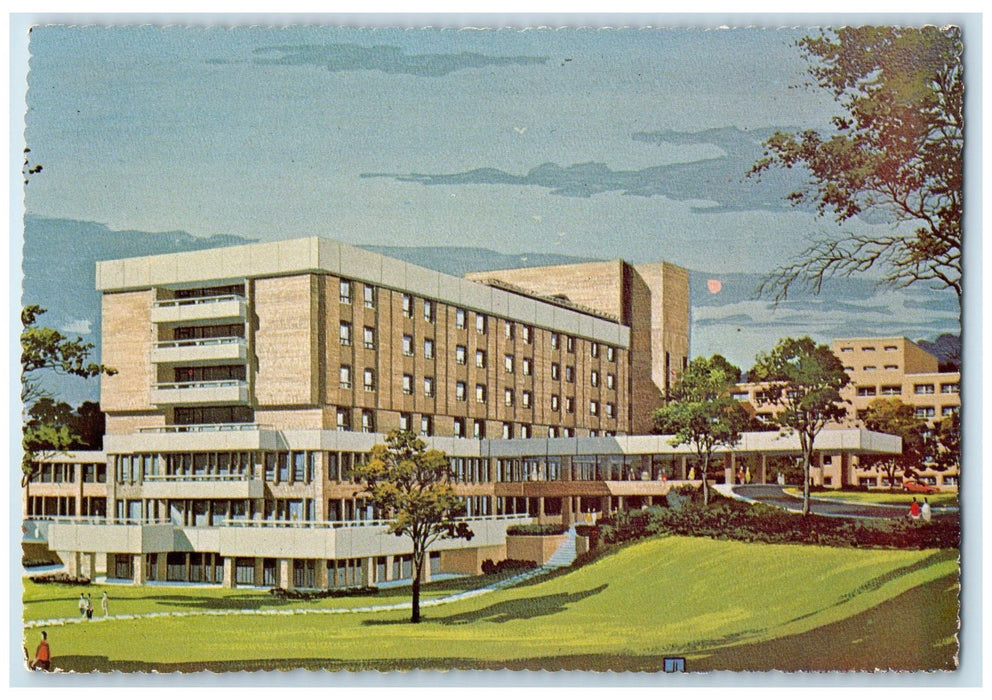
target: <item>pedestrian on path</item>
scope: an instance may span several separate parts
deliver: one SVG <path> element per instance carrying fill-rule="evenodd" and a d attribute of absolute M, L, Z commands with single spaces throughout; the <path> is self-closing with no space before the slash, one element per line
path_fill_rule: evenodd
<path fill-rule="evenodd" d="M 81 592 L 80 597 L 78 604 L 79 611 L 81 617 L 85 617 L 86 613 L 87 604 L 85 594 Z"/>
<path fill-rule="evenodd" d="M 913 497 L 908 516 L 910 519 L 917 520 L 920 518 L 921 512 L 920 504 L 917 502 L 916 497 Z"/>
<path fill-rule="evenodd" d="M 87 620 L 92 620 L 94 610 L 91 595 L 87 595 L 85 616 Z"/>
<path fill-rule="evenodd" d="M 932 517 L 932 510 L 927 498 L 924 498 L 923 506 L 922 504 L 921 509 L 921 516 L 923 521 L 929 523 Z"/>
<path fill-rule="evenodd" d="M 47 639 L 47 632 L 43 630 L 41 633 L 41 640 L 35 654 L 34 660 L 30 666 L 32 670 L 38 670 L 49 671 L 51 661 L 50 648 Z"/>
<path fill-rule="evenodd" d="M 108 617 L 109 601 L 107 591 L 103 591 L 103 595 L 101 601 L 101 605 L 103 617 Z"/>

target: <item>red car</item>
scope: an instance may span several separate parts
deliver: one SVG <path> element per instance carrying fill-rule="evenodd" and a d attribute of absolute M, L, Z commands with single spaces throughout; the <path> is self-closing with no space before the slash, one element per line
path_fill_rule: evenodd
<path fill-rule="evenodd" d="M 931 494 L 937 493 L 940 491 L 939 487 L 923 483 L 913 479 L 907 479 L 903 481 L 903 489 L 908 492 L 916 493 Z"/>

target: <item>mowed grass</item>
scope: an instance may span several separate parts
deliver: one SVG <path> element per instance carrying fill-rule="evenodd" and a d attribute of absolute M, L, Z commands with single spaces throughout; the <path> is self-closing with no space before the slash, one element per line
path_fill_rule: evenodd
<path fill-rule="evenodd" d="M 830 638 L 818 639 L 817 630 L 841 624 L 846 645 L 863 644 L 837 669 L 891 667 L 877 656 L 886 652 L 887 624 L 893 635 L 905 635 L 902 626 L 916 630 L 921 655 L 903 654 L 904 668 L 951 668 L 956 648 L 957 551 L 868 550 L 718 541 L 700 538 L 668 537 L 643 541 L 623 548 L 584 567 L 499 592 L 424 610 L 424 623 L 408 624 L 409 612 L 173 617 L 67 625 L 48 629 L 56 667 L 78 670 L 212 670 L 273 669 L 518 668 L 659 669 L 664 655 L 686 656 L 691 668 L 743 668 L 727 650 L 740 650 L 753 668 L 784 668 L 782 651 L 756 658 L 745 651 L 794 637 L 810 636 L 829 664 Z M 907 616 L 872 617 L 872 610 L 901 596 L 920 592 Z M 860 636 L 846 622 L 867 615 L 873 630 Z M 37 630 L 28 633 L 28 645 L 36 643 Z"/>
<path fill-rule="evenodd" d="M 825 491 L 819 491 L 811 494 L 811 498 L 854 502 L 858 503 L 904 505 L 908 508 L 914 497 L 921 504 L 926 497 L 932 506 L 958 506 L 958 494 L 954 492 L 941 492 L 927 495 L 897 491 L 879 490 L 877 491 L 839 491 L 835 492 Z M 802 490 L 798 488 L 790 488 L 785 491 L 794 496 L 802 497 Z"/>

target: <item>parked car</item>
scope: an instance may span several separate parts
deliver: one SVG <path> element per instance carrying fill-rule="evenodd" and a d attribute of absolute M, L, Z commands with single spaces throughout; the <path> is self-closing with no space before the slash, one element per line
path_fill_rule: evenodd
<path fill-rule="evenodd" d="M 903 489 L 908 492 L 915 493 L 931 494 L 940 492 L 940 487 L 927 484 L 914 479 L 905 479 L 903 482 Z"/>

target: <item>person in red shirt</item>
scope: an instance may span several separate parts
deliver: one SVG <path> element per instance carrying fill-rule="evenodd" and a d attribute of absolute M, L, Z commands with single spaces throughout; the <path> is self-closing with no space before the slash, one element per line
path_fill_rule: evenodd
<path fill-rule="evenodd" d="M 42 637 L 36 652 L 34 661 L 31 668 L 35 670 L 42 670 L 46 671 L 50 670 L 51 659 L 50 654 L 50 648 L 47 639 L 47 633 L 42 630 L 41 635 Z"/>
<path fill-rule="evenodd" d="M 908 516 L 912 519 L 919 519 L 921 513 L 920 509 L 920 505 L 917 501 L 915 497 L 913 497 Z"/>

